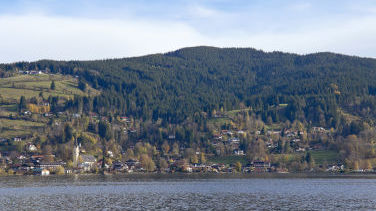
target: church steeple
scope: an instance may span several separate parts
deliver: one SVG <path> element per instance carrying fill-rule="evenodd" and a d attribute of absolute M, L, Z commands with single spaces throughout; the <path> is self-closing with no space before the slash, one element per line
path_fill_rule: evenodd
<path fill-rule="evenodd" d="M 73 154 L 72 152 L 73 158 L 73 167 L 76 168 L 78 167 L 78 162 L 80 149 L 78 148 L 80 148 L 80 144 L 78 144 L 78 142 L 76 138 L 75 137 L 75 141 L 73 149 Z"/>

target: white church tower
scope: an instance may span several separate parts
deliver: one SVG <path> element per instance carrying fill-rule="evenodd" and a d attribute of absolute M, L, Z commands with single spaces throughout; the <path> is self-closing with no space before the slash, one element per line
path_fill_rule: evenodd
<path fill-rule="evenodd" d="M 76 139 L 75 142 L 73 149 L 73 167 L 76 168 L 78 167 L 79 154 L 80 150 L 80 146 L 77 141 Z"/>

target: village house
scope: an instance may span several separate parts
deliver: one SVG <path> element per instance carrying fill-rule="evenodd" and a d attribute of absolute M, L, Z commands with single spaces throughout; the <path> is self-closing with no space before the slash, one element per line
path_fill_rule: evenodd
<path fill-rule="evenodd" d="M 228 138 L 228 143 L 231 144 L 239 144 L 240 143 L 240 139 L 238 138 L 230 138 L 229 140 Z"/>
<path fill-rule="evenodd" d="M 11 162 L 10 158 L 6 156 L 2 156 L 1 158 L 0 156 L 0 166 L 3 170 L 4 169 L 9 165 L 7 164 L 11 164 Z"/>
<path fill-rule="evenodd" d="M 26 158 L 26 156 L 25 156 L 21 154 L 22 155 L 18 155 L 17 158 L 19 160 L 25 160 Z"/>
<path fill-rule="evenodd" d="M 214 134 L 216 135 L 213 135 L 214 140 L 222 140 L 223 136 L 222 138 L 222 135 Z"/>
<path fill-rule="evenodd" d="M 131 171 L 132 170 L 133 170 L 139 167 L 140 166 L 140 162 L 138 160 L 134 159 L 130 159 L 125 162 L 125 163 Z"/>
<path fill-rule="evenodd" d="M 340 164 L 336 165 L 332 165 L 330 166 L 325 170 L 328 172 L 336 172 L 343 171 L 345 167 L 344 165 Z"/>
<path fill-rule="evenodd" d="M 54 162 L 48 162 L 42 161 L 40 162 L 35 164 L 35 167 L 38 168 L 42 169 L 55 170 L 60 167 L 64 167 L 66 164 L 66 163 L 62 161 Z"/>
<path fill-rule="evenodd" d="M 174 140 L 176 138 L 175 135 L 169 135 L 168 138 L 170 140 Z"/>
<path fill-rule="evenodd" d="M 195 164 L 191 167 L 193 172 L 208 172 L 212 171 L 212 167 L 208 165 L 202 164 Z"/>
<path fill-rule="evenodd" d="M 266 143 L 265 141 L 265 145 L 268 147 L 266 148 L 275 148 L 275 145 L 272 139 L 269 139 Z"/>
<path fill-rule="evenodd" d="M 138 131 L 136 129 L 132 128 L 130 128 L 129 131 L 131 133 L 136 133 Z"/>
<path fill-rule="evenodd" d="M 46 117 L 50 117 L 54 115 L 51 113 L 44 113 L 45 118 Z"/>
<path fill-rule="evenodd" d="M 37 175 L 46 176 L 50 175 L 50 171 L 47 169 L 37 168 L 35 168 L 32 170 L 34 175 Z"/>
<path fill-rule="evenodd" d="M 192 172 L 193 170 L 192 168 L 187 161 L 188 160 L 182 159 L 178 160 L 176 160 L 171 166 L 171 168 L 177 171 L 188 172 Z"/>
<path fill-rule="evenodd" d="M 19 137 L 14 137 L 13 140 L 15 142 L 19 142 L 23 140 Z"/>
<path fill-rule="evenodd" d="M 302 140 L 298 139 L 293 139 L 292 142 L 296 142 L 294 143 L 299 142 Z"/>
<path fill-rule="evenodd" d="M 42 71 L 38 71 L 34 70 L 32 71 L 20 71 L 18 72 L 26 75 L 39 75 L 44 73 Z"/>
<path fill-rule="evenodd" d="M 295 132 L 288 131 L 290 132 L 285 132 L 285 136 L 289 138 L 291 138 L 297 136 L 297 133 Z"/>
<path fill-rule="evenodd" d="M 252 164 L 253 167 L 255 172 L 265 172 L 269 171 L 271 166 L 269 162 L 259 161 L 253 161 Z"/>
<path fill-rule="evenodd" d="M 38 75 L 44 73 L 41 71 L 30 71 L 29 74 L 32 75 Z"/>
<path fill-rule="evenodd" d="M 215 114 L 214 113 L 214 118 L 222 118 L 227 116 L 223 113 L 219 112 L 218 112 Z"/>
<path fill-rule="evenodd" d="M 93 112 L 89 112 L 89 114 L 90 118 L 94 118 L 94 119 L 98 118 L 98 115 L 97 114 Z"/>
<path fill-rule="evenodd" d="M 116 161 L 112 163 L 112 169 L 115 171 L 126 171 L 128 170 L 128 166 L 120 161 Z"/>
<path fill-rule="evenodd" d="M 229 136 L 233 135 L 233 132 L 230 130 L 222 130 L 221 133 L 223 135 L 229 135 Z"/>
<path fill-rule="evenodd" d="M 280 135 L 281 133 L 281 131 L 267 131 L 267 135 Z"/>
<path fill-rule="evenodd" d="M 34 152 L 37 151 L 37 147 L 33 144 L 31 143 L 27 143 L 26 148 L 26 150 L 30 152 Z"/>
<path fill-rule="evenodd" d="M 131 122 L 129 118 L 124 116 L 120 117 L 120 120 L 124 122 L 129 123 Z"/>
<path fill-rule="evenodd" d="M 234 155 L 240 156 L 244 156 L 245 154 L 243 150 L 237 149 L 239 150 L 234 150 Z"/>
<path fill-rule="evenodd" d="M 25 172 L 25 173 L 33 170 L 34 168 L 34 164 L 31 162 L 26 162 L 22 164 L 20 168 L 21 171 Z"/>
<path fill-rule="evenodd" d="M 43 106 L 50 106 L 50 103 L 48 101 L 44 101 L 40 104 Z"/>
<path fill-rule="evenodd" d="M 224 170 L 226 166 L 223 164 L 212 164 L 211 166 L 213 171 L 214 169 L 218 170 L 215 172 L 219 172 Z"/>
<path fill-rule="evenodd" d="M 44 155 L 33 155 L 29 158 L 34 162 L 38 162 L 44 159 Z"/>
<path fill-rule="evenodd" d="M 96 158 L 92 155 L 88 155 L 82 154 L 84 155 L 80 155 L 81 159 L 81 161 L 78 165 L 78 168 L 83 169 L 83 171 L 91 171 L 95 165 L 96 161 L 97 162 Z"/>
<path fill-rule="evenodd" d="M 240 141 L 240 139 L 236 138 L 230 138 L 232 139 L 228 139 L 226 144 L 229 146 L 230 146 L 231 150 L 234 150 L 239 149 Z"/>
<path fill-rule="evenodd" d="M 113 152 L 111 151 L 107 151 L 107 155 L 108 157 L 113 158 L 114 156 Z"/>
<path fill-rule="evenodd" d="M 246 133 L 242 130 L 239 130 L 238 129 L 237 134 L 244 134 Z"/>
<path fill-rule="evenodd" d="M 329 132 L 327 130 L 322 127 L 312 127 L 311 132 L 314 133 L 324 133 Z"/>
<path fill-rule="evenodd" d="M 305 148 L 301 147 L 298 147 L 296 150 L 296 152 L 305 152 L 306 151 Z"/>
<path fill-rule="evenodd" d="M 41 174 L 41 176 L 48 176 L 50 173 L 50 171 L 46 169 L 42 169 Z"/>
<path fill-rule="evenodd" d="M 82 116 L 78 113 L 74 113 L 72 116 L 75 118 L 80 118 Z"/>

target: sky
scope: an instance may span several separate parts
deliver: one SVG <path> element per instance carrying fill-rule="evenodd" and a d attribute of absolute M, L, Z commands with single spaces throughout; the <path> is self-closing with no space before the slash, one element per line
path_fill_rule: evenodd
<path fill-rule="evenodd" d="M 216 0 L 85 0 L 0 0 L 0 63 L 7 63 L 21 61 L 33 61 L 43 59 L 68 60 L 86 60 L 131 57 L 172 51 L 180 48 L 203 45 L 221 47 L 249 47 L 267 51 L 280 51 L 303 54 L 327 51 L 351 55 L 376 58 L 376 0 L 370 0 Z"/>

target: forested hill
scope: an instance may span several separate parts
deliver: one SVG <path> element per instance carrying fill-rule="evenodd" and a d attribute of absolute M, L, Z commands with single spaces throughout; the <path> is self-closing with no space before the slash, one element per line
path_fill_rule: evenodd
<path fill-rule="evenodd" d="M 106 115 L 110 113 L 133 116 L 137 118 L 157 120 L 159 118 L 172 123 L 182 122 L 188 119 L 195 120 L 203 117 L 212 115 L 215 111 L 236 109 L 244 107 L 250 107 L 265 120 L 276 122 L 280 121 L 297 119 L 301 121 L 323 126 L 336 127 L 341 117 L 338 113 L 344 111 L 360 117 L 371 123 L 376 115 L 376 60 L 329 53 L 321 53 L 302 55 L 274 52 L 269 53 L 249 48 L 233 48 L 191 47 L 164 54 L 157 54 L 140 57 L 92 61 L 49 61 L 45 60 L 31 63 L 22 62 L 13 64 L 5 64 L 0 66 L 0 74 L 4 77 L 20 70 L 41 70 L 49 72 L 76 75 L 80 77 L 81 82 L 90 84 L 94 88 L 102 90 L 101 95 L 92 98 L 92 106 L 86 107 L 90 110 Z"/>

